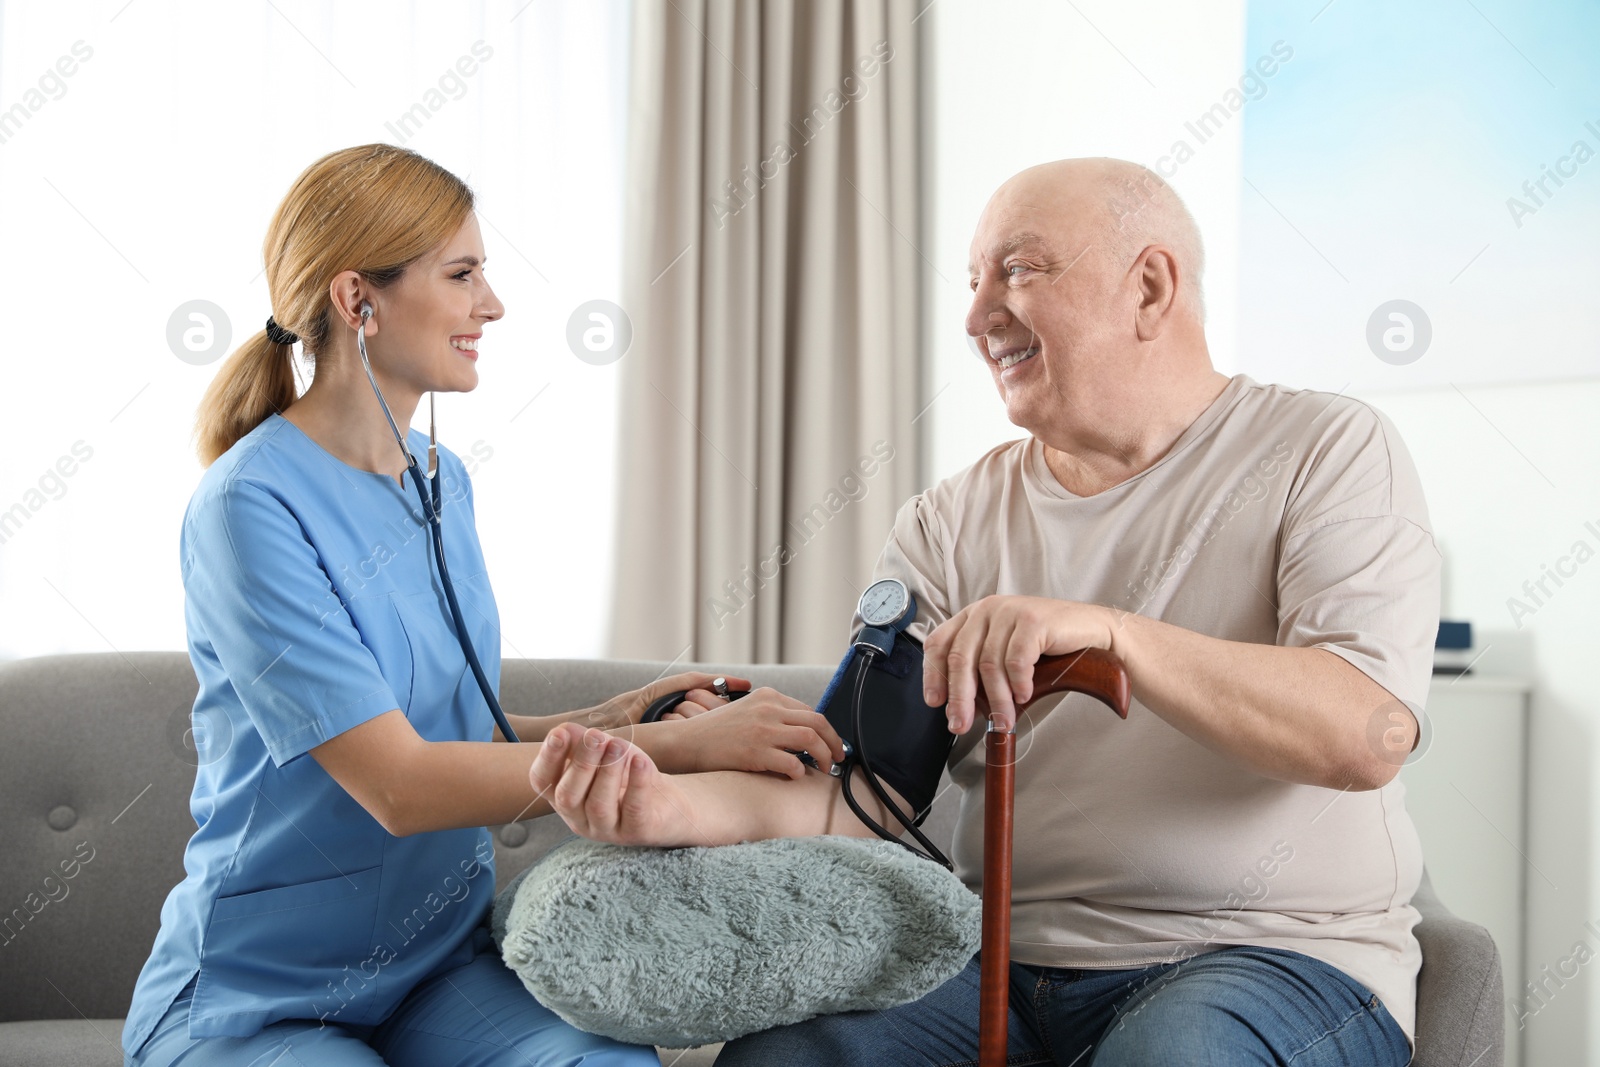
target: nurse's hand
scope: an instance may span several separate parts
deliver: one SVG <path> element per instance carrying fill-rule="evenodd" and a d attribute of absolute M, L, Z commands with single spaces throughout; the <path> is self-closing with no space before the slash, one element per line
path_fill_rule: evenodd
<path fill-rule="evenodd" d="M 696 843 L 689 815 L 691 801 L 670 775 L 663 774 L 639 747 L 601 730 L 565 723 L 550 731 L 528 773 L 533 790 L 549 799 L 553 808 L 574 832 L 596 841 L 630 845 L 670 846 Z"/>
<path fill-rule="evenodd" d="M 761 688 L 734 702 L 724 702 L 712 710 L 698 712 L 679 729 L 678 741 L 687 756 L 684 769 L 691 772 L 726 770 L 779 773 L 796 780 L 805 777 L 807 766 L 795 753 L 808 752 L 818 768 L 826 771 L 832 763 L 845 761 L 844 742 L 826 718 L 801 701 L 769 688 Z"/>
<path fill-rule="evenodd" d="M 660 679 L 640 689 L 620 694 L 603 703 L 587 721 L 606 728 L 638 724 L 646 711 L 657 699 L 673 692 L 688 691 L 685 701 L 674 710 L 662 716 L 663 720 L 685 719 L 722 706 L 726 702 L 710 689 L 716 677 L 723 677 L 732 690 L 748 690 L 751 684 L 748 680 L 729 675 L 714 675 L 698 672 L 685 672 Z"/>

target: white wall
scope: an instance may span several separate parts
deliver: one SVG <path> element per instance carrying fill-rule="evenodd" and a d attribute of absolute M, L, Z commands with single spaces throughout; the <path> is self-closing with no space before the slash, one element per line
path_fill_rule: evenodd
<path fill-rule="evenodd" d="M 1600 822 L 1593 771 L 1600 707 L 1591 666 L 1600 651 L 1600 556 L 1584 565 L 1517 630 L 1505 603 L 1584 538 L 1600 550 L 1600 535 L 1586 531 L 1585 521 L 1600 529 L 1600 434 L 1593 430 L 1600 404 L 1600 379 L 1557 385 L 1443 388 L 1366 396 L 1392 417 L 1417 460 L 1446 562 L 1444 613 L 1473 620 L 1490 649 L 1478 665 L 1480 671 L 1525 674 L 1535 679 L 1530 745 L 1529 907 L 1526 970 L 1531 976 L 1570 957 L 1578 940 L 1600 948 L 1583 924 L 1600 913 L 1594 837 Z M 1110 155 L 1151 164 L 1182 135 L 1184 122 L 1214 104 L 1256 57 L 1244 55 L 1243 0 L 1184 3 L 1173 0 L 1127 5 L 943 0 L 928 11 L 930 55 L 925 259 L 929 351 L 926 482 L 951 474 L 997 442 L 1022 435 L 1005 418 L 986 371 L 976 363 L 961 327 L 968 301 L 965 271 L 971 231 L 988 196 L 1001 181 L 1028 165 L 1065 156 Z M 1200 222 L 1207 249 L 1208 341 L 1218 370 L 1236 372 L 1240 115 L 1209 141 L 1171 179 Z M 1525 1063 L 1600 1063 L 1600 1046 L 1586 1021 L 1600 1005 L 1600 987 L 1584 967 L 1527 1023 Z"/>

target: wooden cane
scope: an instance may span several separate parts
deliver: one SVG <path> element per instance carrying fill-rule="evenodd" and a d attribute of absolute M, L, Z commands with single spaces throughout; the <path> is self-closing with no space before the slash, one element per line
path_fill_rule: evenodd
<path fill-rule="evenodd" d="M 980 972 L 979 1067 L 1004 1067 L 1006 1061 L 1009 983 L 1015 747 L 1015 729 L 1002 730 L 990 719 L 986 740 L 984 863 Z M 1017 706 L 1017 715 L 1043 696 L 1061 692 L 1083 692 L 1105 703 L 1126 720 L 1132 690 L 1125 668 L 1115 656 L 1101 649 L 1088 649 L 1066 655 L 1041 658 L 1035 666 L 1035 686 L 1030 700 Z"/>

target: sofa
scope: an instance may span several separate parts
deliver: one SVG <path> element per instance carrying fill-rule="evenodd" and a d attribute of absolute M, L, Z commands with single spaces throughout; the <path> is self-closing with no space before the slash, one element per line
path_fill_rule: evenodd
<path fill-rule="evenodd" d="M 181 652 L 54 655 L 0 664 L 0 833 L 12 852 L 0 869 L 0 1067 L 111 1067 L 122 1063 L 119 1037 L 135 980 L 151 946 L 166 892 L 183 877 L 182 850 L 194 826 L 187 805 L 196 760 L 189 715 L 197 687 L 187 656 Z M 1424 917 L 1416 932 L 1423 948 L 1416 1063 L 1422 1067 L 1494 1067 L 1502 1063 L 1504 1023 L 1499 956 L 1485 929 L 1451 915 L 1426 883 L 1415 902 Z M 511 659 L 503 666 L 502 701 L 508 712 L 534 715 L 590 705 L 658 678 L 666 665 L 646 662 Z M 558 818 L 496 826 L 497 889 L 570 834 Z M 729 671 L 812 702 L 819 698 L 832 670 L 827 666 L 721 665 L 710 669 Z M 924 829 L 935 842 L 948 848 L 958 797 L 943 790 Z M 705 1067 L 715 1060 L 715 1046 L 692 1050 L 660 1050 L 664 1067 Z"/>

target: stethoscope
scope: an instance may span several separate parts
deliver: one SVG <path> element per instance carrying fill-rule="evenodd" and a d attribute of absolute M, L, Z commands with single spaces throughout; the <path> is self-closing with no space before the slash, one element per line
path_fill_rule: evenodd
<path fill-rule="evenodd" d="M 427 473 L 424 475 L 417 460 L 400 432 L 373 374 L 365 343 L 365 324 L 374 312 L 371 305 L 363 302 L 360 311 L 360 323 L 357 329 L 358 350 L 368 379 L 403 455 L 422 507 L 425 520 L 431 528 L 431 539 L 441 581 L 459 643 L 492 715 L 507 741 L 516 743 L 520 739 L 511 727 L 485 674 L 468 633 L 447 567 L 442 540 L 442 485 L 438 475 L 436 429 L 434 414 L 433 392 L 429 392 L 430 423 Z M 431 495 L 425 481 L 431 484 Z"/>

